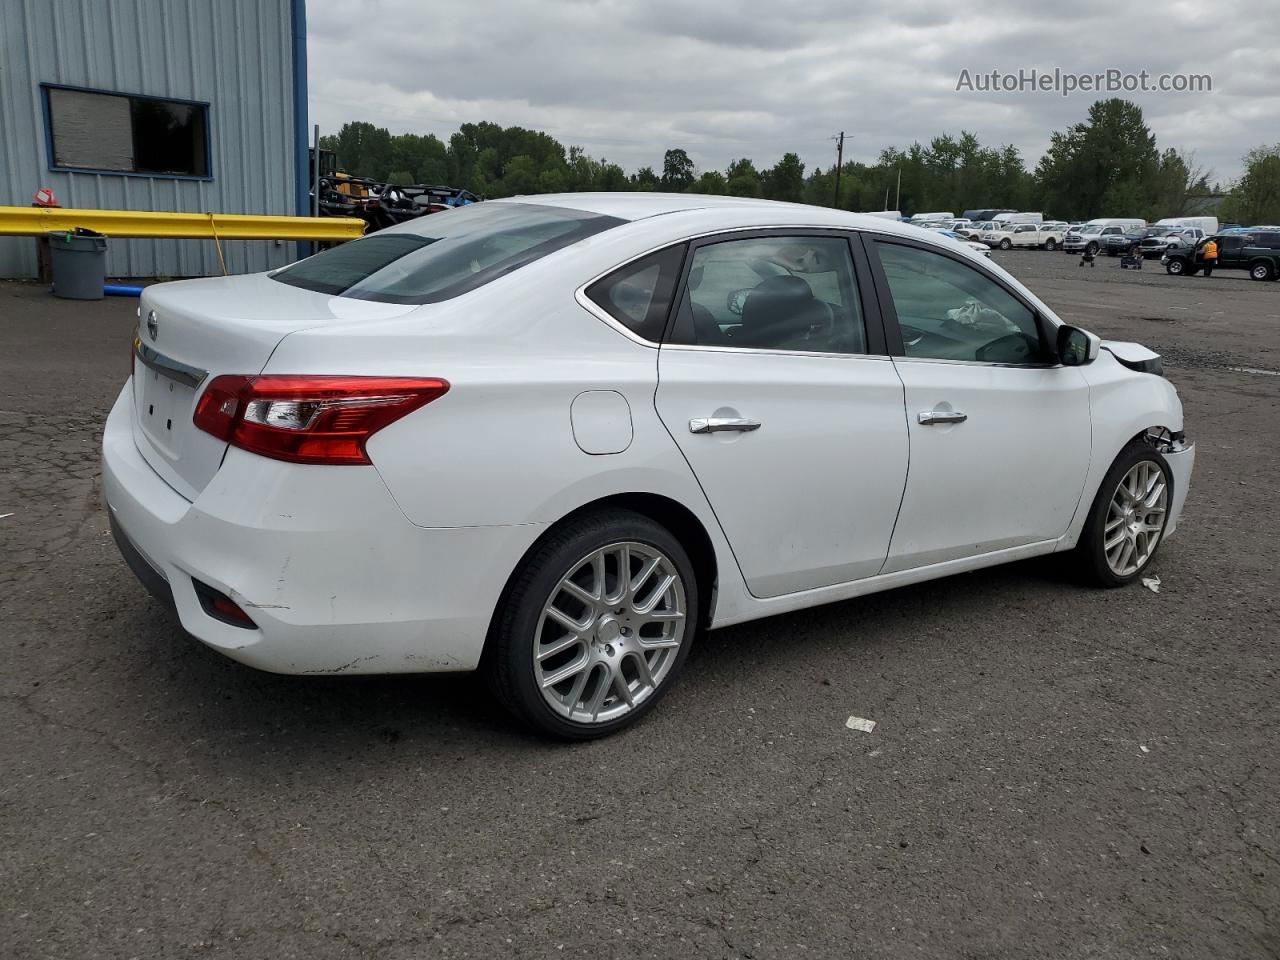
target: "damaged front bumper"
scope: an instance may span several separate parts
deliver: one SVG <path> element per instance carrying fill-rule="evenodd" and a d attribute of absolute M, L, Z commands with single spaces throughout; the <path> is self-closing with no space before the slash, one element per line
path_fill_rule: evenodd
<path fill-rule="evenodd" d="M 1187 440 L 1183 432 L 1170 432 L 1166 431 L 1160 434 L 1147 434 L 1147 440 L 1159 449 L 1168 465 L 1172 476 L 1172 495 L 1164 537 L 1172 535 L 1179 523 L 1185 504 L 1191 475 L 1195 460 L 1195 444 Z"/>

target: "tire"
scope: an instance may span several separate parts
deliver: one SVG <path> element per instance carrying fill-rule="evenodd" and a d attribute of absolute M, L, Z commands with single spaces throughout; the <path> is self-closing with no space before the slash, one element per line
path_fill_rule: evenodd
<path fill-rule="evenodd" d="M 1089 242 L 1086 248 L 1089 253 L 1095 256 L 1099 249 L 1099 245 L 1095 242 Z"/>
<path fill-rule="evenodd" d="M 546 736 L 574 741 L 602 738 L 630 726 L 652 710 L 675 682 L 689 653 L 699 617 L 699 587 L 690 558 L 680 542 L 665 528 L 645 516 L 627 510 L 609 509 L 580 516 L 553 530 L 533 549 L 513 576 L 497 610 L 482 663 L 493 693 L 516 718 Z M 623 590 L 618 573 L 625 557 L 636 593 Z M 647 620 L 643 608 L 652 600 L 661 619 Z M 635 582 L 655 558 L 658 562 L 645 580 Z M 655 599 L 651 595 L 673 578 Z M 563 618 L 578 622 L 575 630 Z M 547 684 L 559 673 L 564 679 Z"/>
<path fill-rule="evenodd" d="M 1055 251 L 1057 247 L 1056 240 L 1050 236 L 1045 242 L 1045 249 L 1051 252 Z"/>
<path fill-rule="evenodd" d="M 1269 261 L 1261 260 L 1250 265 L 1250 278 L 1257 281 L 1269 281 L 1275 278 L 1276 272 L 1273 266 Z"/>
<path fill-rule="evenodd" d="M 1105 587 L 1120 587 L 1132 583 L 1149 567 L 1163 541 L 1169 508 L 1173 499 L 1172 475 L 1165 459 L 1154 447 L 1142 440 L 1135 440 L 1123 449 L 1103 479 L 1090 510 L 1076 550 L 1077 565 L 1088 580 Z M 1129 491 L 1142 489 L 1149 482 L 1148 493 L 1134 501 Z M 1126 562 L 1125 547 L 1132 543 L 1133 554 Z M 1157 519 L 1159 529 L 1151 529 Z M 1115 544 L 1109 553 L 1107 544 Z"/>
<path fill-rule="evenodd" d="M 1000 250 L 1009 250 L 1012 246 L 1011 241 L 1007 238 L 1005 238 L 1000 241 L 999 246 Z"/>
<path fill-rule="evenodd" d="M 1166 272 L 1170 275 L 1178 276 L 1184 274 L 1185 270 L 1185 263 L 1179 259 L 1170 259 L 1166 265 Z"/>

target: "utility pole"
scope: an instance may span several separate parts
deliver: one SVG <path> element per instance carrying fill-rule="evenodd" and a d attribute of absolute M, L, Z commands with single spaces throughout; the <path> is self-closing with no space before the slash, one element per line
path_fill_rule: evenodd
<path fill-rule="evenodd" d="M 898 166 L 897 175 L 897 190 L 895 196 L 895 209 L 901 211 L 900 198 L 901 174 L 901 168 Z"/>
<path fill-rule="evenodd" d="M 837 137 L 837 163 L 835 172 L 834 195 L 834 199 L 833 206 L 838 209 L 840 204 L 840 183 L 842 163 L 843 147 L 845 134 L 842 130 Z"/>

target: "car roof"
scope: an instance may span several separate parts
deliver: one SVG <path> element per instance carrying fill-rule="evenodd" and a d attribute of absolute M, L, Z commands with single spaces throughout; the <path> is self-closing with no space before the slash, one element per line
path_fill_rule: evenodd
<path fill-rule="evenodd" d="M 814 205 L 715 195 L 629 192 L 599 192 L 517 196 L 486 202 L 495 203 L 513 202 L 553 206 L 634 221 L 676 213 L 695 212 L 731 212 L 738 221 L 749 218 L 758 226 L 823 226 L 871 229 L 884 233 L 896 233 L 919 236 L 920 226 L 878 217 Z"/>

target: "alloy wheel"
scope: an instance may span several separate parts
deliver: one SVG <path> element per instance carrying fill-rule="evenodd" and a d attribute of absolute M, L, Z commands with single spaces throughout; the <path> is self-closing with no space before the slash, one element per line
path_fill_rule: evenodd
<path fill-rule="evenodd" d="M 636 708 L 656 691 L 675 664 L 686 635 L 688 617 L 685 586 L 673 560 L 651 544 L 629 541 L 605 545 L 582 558 L 560 579 L 543 606 L 533 647 L 535 681 L 546 703 L 560 716 L 578 723 L 597 724 L 613 721 Z"/>
<path fill-rule="evenodd" d="M 1103 547 L 1109 567 L 1116 576 L 1127 577 L 1136 573 L 1148 562 L 1163 533 L 1168 497 L 1168 486 L 1164 472 L 1158 464 L 1149 460 L 1142 460 L 1131 467 L 1121 480 L 1111 498 L 1103 533 Z"/>

